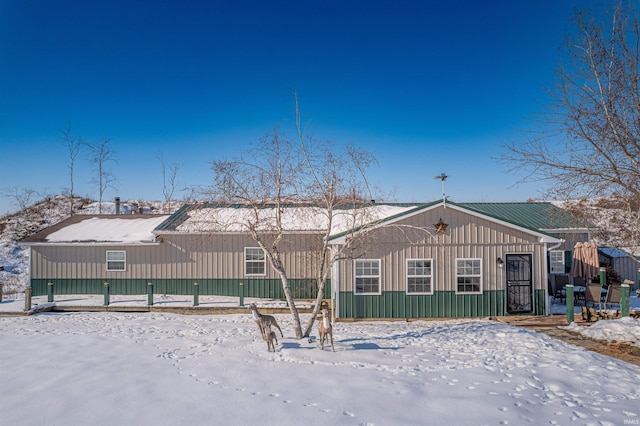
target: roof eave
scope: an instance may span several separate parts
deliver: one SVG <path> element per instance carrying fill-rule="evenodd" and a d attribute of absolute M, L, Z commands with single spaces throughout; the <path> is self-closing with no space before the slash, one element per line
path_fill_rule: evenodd
<path fill-rule="evenodd" d="M 57 246 L 55 247 L 76 246 L 102 246 L 106 247 L 113 246 L 156 246 L 161 244 L 161 242 L 149 242 L 145 241 L 135 242 L 107 242 L 103 241 L 99 242 L 98 241 L 92 242 L 75 242 L 72 241 L 68 242 L 30 242 L 18 243 L 19 246 L 24 247 L 50 247 Z"/>
<path fill-rule="evenodd" d="M 411 210 L 394 216 L 383 221 L 379 224 L 370 228 L 366 229 L 366 232 L 380 227 L 389 225 L 397 221 L 402 220 L 421 213 L 437 208 L 441 206 L 459 211 L 514 229 L 539 237 L 541 243 L 556 243 L 564 241 L 546 233 L 541 230 L 530 229 L 477 211 L 460 206 L 455 203 L 448 201 L 447 203 L 441 202 L 429 205 L 423 205 Z M 361 232 L 363 228 L 352 231 L 346 231 L 329 237 L 329 244 L 345 244 L 347 235 Z"/>

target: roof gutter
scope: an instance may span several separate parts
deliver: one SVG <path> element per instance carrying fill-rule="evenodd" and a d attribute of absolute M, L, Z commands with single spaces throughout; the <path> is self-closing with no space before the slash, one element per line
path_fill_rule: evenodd
<path fill-rule="evenodd" d="M 547 247 L 547 251 L 551 251 L 554 250 L 558 248 L 566 242 L 565 240 L 558 240 L 560 241 L 551 246 Z"/>

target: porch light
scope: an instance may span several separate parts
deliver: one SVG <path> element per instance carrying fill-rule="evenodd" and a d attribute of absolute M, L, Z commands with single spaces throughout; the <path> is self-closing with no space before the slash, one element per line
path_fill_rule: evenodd
<path fill-rule="evenodd" d="M 504 263 L 501 257 L 498 257 L 496 263 L 499 268 L 502 268 Z"/>

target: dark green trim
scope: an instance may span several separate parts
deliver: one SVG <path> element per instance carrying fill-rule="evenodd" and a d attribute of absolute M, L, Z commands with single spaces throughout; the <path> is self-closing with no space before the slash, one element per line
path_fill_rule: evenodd
<path fill-rule="evenodd" d="M 351 292 L 340 292 L 339 313 L 340 318 L 443 318 L 501 316 L 505 315 L 505 291 L 487 291 L 478 295 L 458 295 L 451 291 L 436 292 L 432 295 L 408 295 L 404 292 L 386 292 L 380 295 L 355 295 Z"/>
<path fill-rule="evenodd" d="M 546 315 L 546 305 L 548 301 L 544 290 L 534 290 L 534 310 L 533 315 Z"/>
<path fill-rule="evenodd" d="M 143 279 L 32 279 L 31 283 L 33 296 L 47 295 L 48 287 L 47 283 L 52 281 L 54 294 L 103 294 L 104 281 L 109 281 L 109 294 L 114 295 L 124 295 L 147 294 L 147 283 L 152 281 L 154 294 L 193 295 L 195 282 L 199 283 L 199 295 L 240 296 L 240 282 L 244 282 L 244 297 L 251 297 L 281 299 L 285 298 L 280 279 L 204 279 L 193 280 Z M 314 279 L 290 279 L 289 283 L 294 299 L 314 299 L 317 295 Z M 329 279 L 325 286 L 325 298 L 329 297 L 331 289 L 331 284 Z"/>
<path fill-rule="evenodd" d="M 339 292 L 339 318 L 450 318 L 500 316 L 506 316 L 505 291 L 487 291 L 477 295 L 459 295 L 452 291 L 443 291 L 428 295 L 408 295 L 404 292 L 386 292 L 380 295 L 355 295 L 351 292 Z M 536 290 L 534 296 L 534 312 L 527 315 L 545 315 L 546 302 L 544 290 Z"/>

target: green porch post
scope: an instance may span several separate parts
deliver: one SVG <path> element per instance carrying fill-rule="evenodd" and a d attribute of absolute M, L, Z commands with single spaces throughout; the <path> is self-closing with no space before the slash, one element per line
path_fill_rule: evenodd
<path fill-rule="evenodd" d="M 630 286 L 627 284 L 622 284 L 621 287 L 621 317 L 625 317 L 629 316 L 630 298 Z"/>
<path fill-rule="evenodd" d="M 47 284 L 47 288 L 48 302 L 50 303 L 54 301 L 54 287 L 53 289 L 54 284 L 52 282 L 48 282 Z"/>
<path fill-rule="evenodd" d="M 153 306 L 153 284 L 152 282 L 148 282 L 147 288 L 148 302 L 148 306 Z"/>
<path fill-rule="evenodd" d="M 105 306 L 109 306 L 110 302 L 110 295 L 109 282 L 104 282 L 103 290 L 104 300 L 103 305 Z"/>
<path fill-rule="evenodd" d="M 602 267 L 601 267 L 599 271 L 600 282 L 602 287 L 607 288 L 606 277 L 606 268 Z"/>
<path fill-rule="evenodd" d="M 199 284 L 196 280 L 196 282 L 194 282 L 193 294 L 194 298 L 193 306 L 199 306 Z"/>
<path fill-rule="evenodd" d="M 566 295 L 566 305 L 567 323 L 570 324 L 574 321 L 574 286 L 570 284 L 565 286 Z"/>
<path fill-rule="evenodd" d="M 244 284 L 245 283 L 241 282 L 239 284 L 239 305 L 240 307 L 244 306 Z"/>

